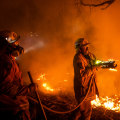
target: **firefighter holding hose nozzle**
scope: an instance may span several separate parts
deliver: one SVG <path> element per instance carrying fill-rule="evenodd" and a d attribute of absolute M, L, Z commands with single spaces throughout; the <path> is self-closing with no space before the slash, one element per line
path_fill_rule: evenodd
<path fill-rule="evenodd" d="M 94 62 L 96 59 L 95 55 L 89 52 L 88 45 L 89 45 L 88 41 L 83 38 L 79 38 L 75 43 L 76 53 L 74 57 L 73 63 L 74 69 L 74 87 L 75 97 L 79 105 L 81 102 L 81 104 L 76 113 L 75 120 L 90 120 L 91 114 L 92 113 L 91 100 L 95 99 L 96 94 L 97 95 L 99 96 L 98 87 L 97 89 L 96 80 L 96 70 L 99 65 L 97 66 L 93 66 Z"/>
<path fill-rule="evenodd" d="M 12 32 L 9 30 L 3 30 L 5 31 L 0 31 L 0 119 L 9 120 L 31 120 L 31 118 L 29 110 L 29 104 L 27 96 L 28 92 L 29 93 L 31 85 L 27 87 L 23 85 L 23 82 L 21 76 L 21 72 L 15 60 L 15 58 L 24 52 L 24 50 L 18 43 L 20 36 L 15 33 L 16 32 Z M 22 89 L 22 92 L 18 92 L 21 91 Z M 27 89 L 24 89 L 25 88 Z"/>
<path fill-rule="evenodd" d="M 75 54 L 73 62 L 74 70 L 74 87 L 75 97 L 79 105 L 79 108 L 78 108 L 76 113 L 75 120 L 90 120 L 91 115 L 92 111 L 91 102 L 94 98 L 95 100 L 96 95 L 99 96 L 98 87 L 97 89 L 96 80 L 96 70 L 99 68 L 103 68 L 110 69 L 108 68 L 114 69 L 118 66 L 117 65 L 114 60 L 105 61 L 101 61 L 96 59 L 95 55 L 90 52 L 88 46 L 89 44 L 87 40 L 83 38 L 79 38 L 75 43 L 76 54 Z"/>

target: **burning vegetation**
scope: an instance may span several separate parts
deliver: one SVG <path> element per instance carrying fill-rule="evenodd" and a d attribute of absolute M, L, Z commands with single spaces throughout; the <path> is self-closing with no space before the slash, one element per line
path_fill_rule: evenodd
<path fill-rule="evenodd" d="M 96 99 L 92 101 L 91 102 L 91 103 L 93 107 L 93 108 L 100 107 L 100 106 L 105 108 L 109 110 L 112 110 L 116 112 L 120 112 L 120 97 L 116 95 L 111 97 L 111 98 L 107 96 L 103 97 L 98 97 L 96 94 Z M 54 89 L 50 87 L 47 83 L 46 74 L 41 74 L 39 78 L 36 80 L 38 80 L 42 83 L 43 80 L 42 88 L 43 86 L 44 93 L 48 93 L 46 92 L 50 93 L 57 92 L 58 95 L 59 93 L 58 89 L 59 90 L 61 90 L 57 88 L 56 90 L 54 87 Z M 65 82 L 68 80 L 63 81 Z"/>
<path fill-rule="evenodd" d="M 96 99 L 92 101 L 91 102 L 91 103 L 94 108 L 99 107 L 103 107 L 109 110 L 112 110 L 116 112 L 120 112 L 120 97 L 119 97 L 116 95 L 112 97 L 111 98 L 107 96 L 105 97 L 100 97 L 99 99 L 97 95 L 96 98 Z"/>
<path fill-rule="evenodd" d="M 62 118 L 64 120 L 73 120 L 74 118 L 75 111 L 70 112 L 70 113 L 68 112 L 68 114 L 65 114 L 63 113 L 67 111 L 70 111 L 76 108 L 77 106 L 77 104 L 73 94 L 65 93 L 66 92 L 61 92 L 62 90 L 62 88 L 53 88 L 52 85 L 48 84 L 49 83 L 48 79 L 48 74 L 42 73 L 37 79 L 38 83 L 42 83 L 38 85 L 42 86 L 40 88 L 40 92 L 41 100 L 42 102 L 48 117 L 48 120 L 56 119 L 59 120 Z M 91 102 L 92 108 L 93 106 L 92 120 L 120 120 L 120 97 L 118 95 L 115 95 L 110 97 L 107 96 L 103 97 L 99 96 L 101 97 L 96 96 L 96 99 L 92 101 Z M 68 82 L 70 80 L 63 80 L 64 82 Z M 58 114 L 57 112 L 64 112 L 62 113 L 64 114 Z M 45 109 L 48 108 L 47 110 Z M 56 111 L 56 114 L 55 112 Z"/>

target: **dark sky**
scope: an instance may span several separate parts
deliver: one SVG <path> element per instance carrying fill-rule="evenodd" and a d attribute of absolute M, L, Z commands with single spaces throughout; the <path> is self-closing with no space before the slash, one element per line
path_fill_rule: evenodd
<path fill-rule="evenodd" d="M 19 32 L 20 31 L 30 31 L 34 32 L 38 31 L 43 34 L 56 34 L 58 31 L 59 33 L 65 30 L 67 25 L 68 25 L 68 27 L 72 27 L 73 23 L 73 19 L 79 18 L 83 20 L 81 24 L 86 23 L 84 24 L 89 24 L 84 17 L 85 15 L 82 13 L 83 9 L 82 10 L 78 9 L 79 11 L 77 14 L 77 8 L 75 5 L 75 4 L 74 0 L 33 0 L 1 0 L 0 3 L 0 13 L 1 17 L 0 22 L 0 29 L 11 29 Z M 70 28 L 66 28 L 68 29 Z"/>
<path fill-rule="evenodd" d="M 0 26 L 2 28 L 8 28 L 15 29 L 17 28 L 23 30 L 21 29 L 29 30 L 27 29 L 32 29 L 33 25 L 32 27 L 33 23 L 32 20 L 34 20 L 38 18 L 37 16 L 40 15 L 38 12 L 37 6 L 35 5 L 37 1 L 34 2 L 33 0 L 24 0 L 26 1 L 22 0 L 2 0 L 0 5 L 0 15 L 1 13 Z M 40 5 L 40 2 L 39 3 Z"/>
<path fill-rule="evenodd" d="M 1 19 L 0 20 L 0 25 L 1 29 L 4 28 L 8 28 L 15 29 L 17 28 L 22 30 L 35 31 L 36 29 L 37 28 L 44 29 L 46 28 L 41 25 L 45 24 L 43 25 L 45 26 L 49 25 L 48 28 L 49 30 L 51 19 L 51 17 L 53 22 L 57 22 L 59 25 L 59 22 L 61 22 L 62 18 L 60 18 L 63 15 L 60 14 L 64 14 L 65 7 L 63 8 L 64 4 L 65 6 L 65 1 L 51 0 L 52 1 L 46 0 L 14 0 L 8 1 L 10 0 L 3 0 L 5 1 L 1 1 L 0 8 Z M 60 21 L 57 19 L 59 17 L 60 19 Z M 67 5 L 66 6 L 67 8 Z"/>

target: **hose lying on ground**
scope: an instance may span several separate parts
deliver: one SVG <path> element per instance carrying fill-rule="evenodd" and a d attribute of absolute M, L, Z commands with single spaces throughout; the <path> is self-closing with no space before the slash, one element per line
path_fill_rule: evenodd
<path fill-rule="evenodd" d="M 74 111 L 78 108 L 79 108 L 81 104 L 85 101 L 89 93 L 91 87 L 92 81 L 93 76 L 94 77 L 93 73 L 90 80 L 90 82 L 87 93 L 86 94 L 82 101 L 73 109 L 68 111 L 63 112 L 61 111 L 51 110 L 53 109 L 46 107 L 48 106 L 42 105 L 45 109 L 54 113 L 61 114 L 66 114 L 70 113 Z"/>

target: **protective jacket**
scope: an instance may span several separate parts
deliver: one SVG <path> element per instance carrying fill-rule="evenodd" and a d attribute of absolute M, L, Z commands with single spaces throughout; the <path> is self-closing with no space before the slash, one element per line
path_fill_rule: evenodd
<path fill-rule="evenodd" d="M 17 64 L 16 63 L 15 59 L 10 55 L 4 54 L 5 55 L 0 55 L 0 117 L 3 116 L 5 120 L 9 118 L 9 120 L 15 120 L 13 119 L 17 120 L 21 119 L 24 120 L 28 120 L 30 119 L 29 110 L 29 108 L 28 109 L 28 110 L 19 110 L 15 113 L 13 113 L 12 108 L 14 107 L 12 101 L 12 100 L 16 100 L 16 103 L 18 98 L 21 106 L 21 104 L 23 99 L 25 100 L 23 101 L 27 101 L 27 100 L 26 96 L 20 96 L 16 94 L 23 88 L 23 82 L 21 78 L 21 73 Z M 8 103 L 10 108 L 7 107 Z M 8 98 L 11 98 L 7 100 L 6 100 L 8 96 Z M 10 105 L 10 101 L 11 103 L 11 108 Z M 28 105 L 26 104 L 29 107 L 29 103 Z M 20 101 L 21 98 L 21 103 Z M 2 96 L 4 97 L 1 97 Z"/>
<path fill-rule="evenodd" d="M 93 63 L 95 60 L 96 59 L 94 55 L 90 53 L 88 53 L 90 54 L 86 56 L 81 53 L 82 52 L 77 52 L 74 57 L 73 63 L 74 69 L 74 85 L 75 97 L 78 102 L 80 102 L 86 95 L 88 91 L 89 85 L 90 87 L 90 89 L 88 94 L 87 99 L 92 99 L 90 100 L 94 99 L 96 94 L 100 94 L 98 93 L 98 89 L 96 83 L 96 75 L 92 68 L 93 64 Z M 91 86 L 90 85 L 90 81 L 92 81 Z"/>

